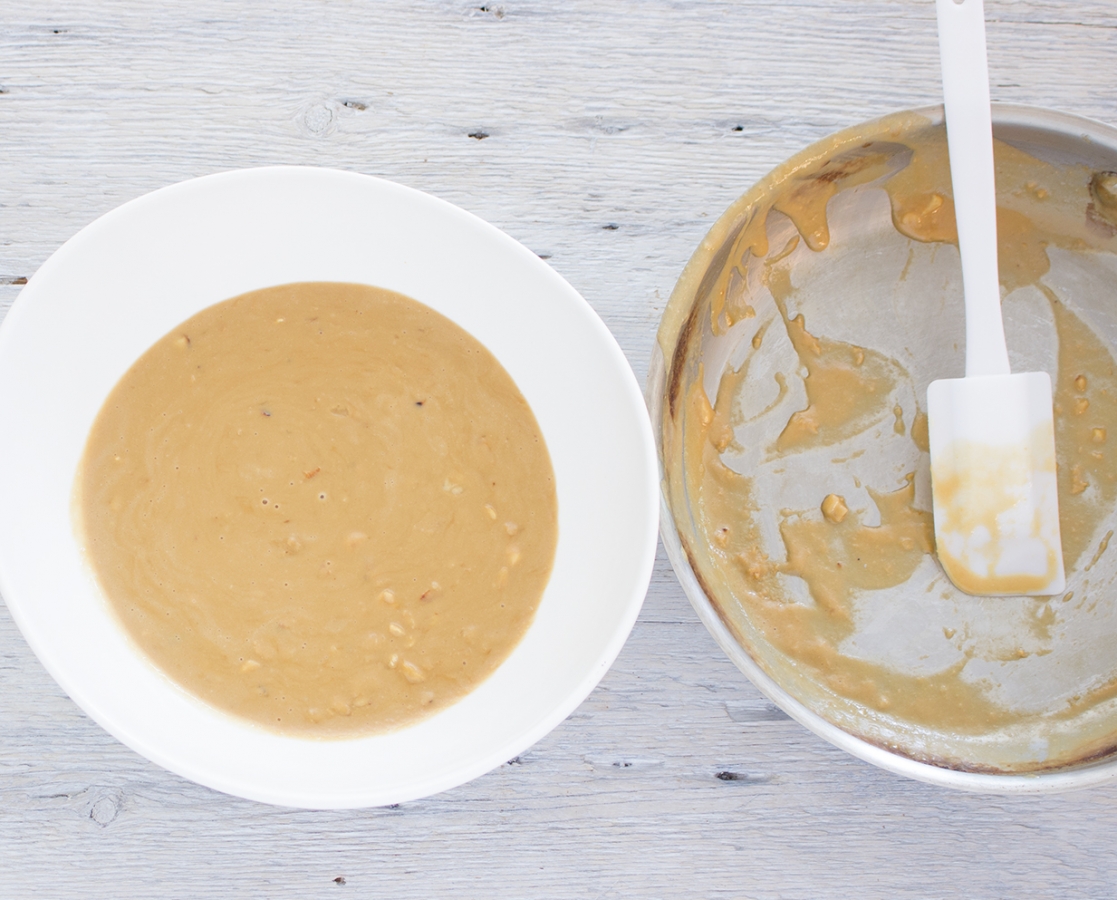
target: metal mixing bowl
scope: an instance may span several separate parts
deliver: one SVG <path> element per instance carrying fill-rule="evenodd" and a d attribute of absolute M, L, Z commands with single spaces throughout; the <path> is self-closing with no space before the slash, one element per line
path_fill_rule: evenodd
<path fill-rule="evenodd" d="M 688 470 L 703 463 L 678 440 L 694 413 L 683 400 L 698 382 L 713 404 L 724 373 L 748 369 L 734 412 L 735 437 L 720 455 L 728 467 L 751 481 L 758 550 L 778 567 L 786 556 L 779 525 L 790 517 L 816 516 L 823 495 L 839 492 L 864 511 L 866 525 L 874 525 L 875 505 L 865 489 L 896 490 L 912 472 L 916 506 L 930 510 L 927 456 L 906 435 L 933 379 L 962 374 L 963 333 L 960 269 L 954 244 L 911 240 L 899 232 L 883 184 L 911 161 L 905 141 L 942 133 L 941 107 L 894 115 L 842 132 L 798 154 L 751 189 L 720 218 L 692 257 L 665 311 L 647 388 L 663 478 L 662 536 L 675 571 L 701 619 L 730 658 L 770 699 L 809 729 L 864 760 L 914 778 L 962 789 L 1010 792 L 1069 789 L 1117 778 L 1117 701 L 1108 694 L 1117 681 L 1117 553 L 1105 552 L 1116 514 L 1109 503 L 1080 558 L 1068 560 L 1068 595 L 1054 598 L 973 598 L 952 589 L 932 554 L 900 586 L 856 592 L 851 630 L 834 652 L 897 676 L 911 693 L 949 669 L 969 694 L 1013 713 L 1012 721 L 957 728 L 920 721 L 835 690 L 829 673 L 775 647 L 754 614 L 756 597 L 742 596 L 713 566 L 709 529 L 687 483 Z M 784 334 L 787 317 L 802 314 L 811 333 L 878 351 L 905 373 L 896 386 L 897 422 L 887 417 L 832 446 L 786 456 L 762 451 L 791 412 L 804 406 L 803 380 Z M 1089 242 L 1067 235 L 1062 247 L 1043 244 L 1052 267 L 1034 286 L 1010 287 L 1003 304 L 1014 370 L 1056 370 L 1059 350 L 1050 303 L 1064 302 L 1113 355 L 1117 340 L 1117 231 L 1084 208 Z M 1117 170 L 1117 129 L 1045 109 L 994 107 L 995 138 L 1088 183 L 1092 173 Z M 772 211 L 766 221 L 767 249 L 756 252 L 742 236 L 775 199 L 804 184 L 821 185 L 868 148 L 887 157 L 884 174 L 852 181 L 824 205 L 830 241 L 814 250 L 790 217 Z M 782 320 L 761 269 L 779 256 L 795 283 Z M 785 603 L 814 604 L 800 577 L 779 575 Z M 738 316 L 715 322 L 728 293 L 733 293 Z M 1014 191 L 1044 192 L 1034 184 L 1000 184 L 1001 200 Z M 777 372 L 787 377 L 788 390 L 773 399 Z M 1068 220 L 1054 216 L 1043 225 L 1055 234 Z M 766 434 L 762 421 L 775 405 L 776 414 Z M 779 340 L 752 341 L 767 328 Z"/>

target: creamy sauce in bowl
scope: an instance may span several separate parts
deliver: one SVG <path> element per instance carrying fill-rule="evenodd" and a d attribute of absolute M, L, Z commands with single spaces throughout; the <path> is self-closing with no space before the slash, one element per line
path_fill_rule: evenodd
<path fill-rule="evenodd" d="M 179 685 L 216 707 L 275 731 L 308 736 L 354 736 L 394 729 L 453 703 L 492 673 L 527 631 L 550 575 L 558 536 L 555 476 L 539 426 L 513 380 L 484 346 L 450 320 L 402 294 L 355 284 L 305 283 L 254 291 L 208 308 L 170 332 L 137 361 L 106 400 L 89 437 L 74 493 L 86 556 L 115 614 L 141 651 Z"/>

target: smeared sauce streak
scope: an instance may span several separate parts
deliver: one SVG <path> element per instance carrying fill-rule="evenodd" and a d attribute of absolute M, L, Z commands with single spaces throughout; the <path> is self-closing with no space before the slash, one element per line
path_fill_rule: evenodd
<path fill-rule="evenodd" d="M 726 467 L 713 445 L 702 437 L 699 429 L 687 429 L 688 487 L 701 501 L 695 505 L 699 531 L 712 536 L 709 545 L 699 550 L 709 561 L 703 569 L 715 571 L 732 596 L 746 600 L 749 619 L 771 645 L 809 670 L 814 678 L 837 694 L 875 709 L 915 721 L 930 719 L 949 728 L 974 731 L 1011 721 L 1011 714 L 989 702 L 981 689 L 960 679 L 961 664 L 925 677 L 885 671 L 875 664 L 842 654 L 838 645 L 853 632 L 852 601 L 859 590 L 893 587 L 906 581 L 932 547 L 933 531 L 930 513 L 913 508 L 913 483 L 909 479 L 900 490 L 886 493 L 870 492 L 882 518 L 879 527 L 865 526 L 863 511 L 849 511 L 834 523 L 835 511 L 789 516 L 779 526 L 789 554 L 785 562 L 773 560 L 760 551 L 760 535 L 753 515 L 757 511 L 752 480 Z M 780 579 L 788 574 L 806 579 L 814 603 L 791 602 Z M 699 381 L 690 388 L 687 413 L 700 421 L 709 415 L 710 406 Z M 724 621 L 735 629 L 732 617 Z"/>
<path fill-rule="evenodd" d="M 780 525 L 781 534 L 788 551 L 788 559 L 782 570 L 805 580 L 815 601 L 832 615 L 849 619 L 852 596 L 856 591 L 881 589 L 904 583 L 911 577 L 923 556 L 934 549 L 931 513 L 914 508 L 914 477 L 909 473 L 906 486 L 894 492 L 882 493 L 869 489 L 869 493 L 880 514 L 880 524 L 872 527 L 863 525 L 864 512 L 826 516 L 826 507 L 821 518 L 804 515 L 786 517 Z"/>
<path fill-rule="evenodd" d="M 766 267 L 766 283 L 774 299 L 800 363 L 806 371 L 804 382 L 808 406 L 792 414 L 772 449 L 778 454 L 832 444 L 861 432 L 887 412 L 887 401 L 902 373 L 899 365 L 878 352 L 847 343 L 814 336 L 808 331 L 803 315 L 789 316 L 787 302 L 793 292 L 789 268 L 785 266 Z"/>
<path fill-rule="evenodd" d="M 1117 501 L 1117 463 L 1107 438 L 1107 429 L 1117 422 L 1117 365 L 1108 349 L 1088 326 L 1064 305 L 1048 287 L 1041 286 L 1049 299 L 1059 333 L 1060 349 L 1054 399 L 1054 413 L 1061 528 L 1065 562 L 1069 569 L 1088 551 L 1094 535 Z"/>

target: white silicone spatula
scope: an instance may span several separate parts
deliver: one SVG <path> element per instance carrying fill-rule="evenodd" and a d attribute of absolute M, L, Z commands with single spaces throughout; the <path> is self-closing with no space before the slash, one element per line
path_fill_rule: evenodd
<path fill-rule="evenodd" d="M 1002 319 L 997 256 L 995 184 L 983 0 L 936 0 L 948 145 L 962 269 L 966 322 L 965 378 L 933 381 L 928 390 L 928 413 L 935 536 L 939 560 L 952 582 L 961 590 L 976 595 L 1050 595 L 1064 590 L 1065 578 L 1059 528 L 1051 384 L 1046 372 L 1010 374 Z"/>

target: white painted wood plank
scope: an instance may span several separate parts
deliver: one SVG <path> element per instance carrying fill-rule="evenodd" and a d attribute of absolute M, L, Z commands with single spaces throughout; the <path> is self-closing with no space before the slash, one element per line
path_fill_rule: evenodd
<path fill-rule="evenodd" d="M 662 305 L 690 252 L 721 209 L 771 166 L 825 133 L 892 110 L 937 102 L 938 80 L 933 7 L 929 0 L 617 1 L 290 2 L 0 1 L 0 316 L 49 253 L 84 224 L 128 199 L 173 181 L 228 168 L 274 163 L 311 163 L 379 174 L 437 194 L 484 216 L 547 258 L 603 315 L 642 380 Z M 701 627 L 662 557 L 640 620 L 613 670 L 579 711 L 521 758 L 456 791 L 393 809 L 343 813 L 293 812 L 224 797 L 164 772 L 127 750 L 86 719 L 50 680 L 0 608 L 0 898 L 458 896 L 569 898 L 722 898 L 1112 896 L 1117 870 L 1106 827 L 1117 814 L 1117 789 L 1034 799 L 973 797 L 900 780 L 832 749 L 772 708 L 733 668 Z M 1117 124 L 1117 6 L 1110 2 L 986 0 L 994 99 L 1054 106 Z"/>

